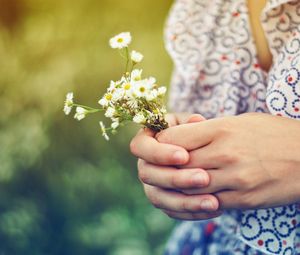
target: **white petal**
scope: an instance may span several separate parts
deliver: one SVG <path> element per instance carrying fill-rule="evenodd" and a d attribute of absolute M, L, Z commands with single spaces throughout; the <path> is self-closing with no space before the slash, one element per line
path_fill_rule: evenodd
<path fill-rule="evenodd" d="M 73 99 L 73 92 L 69 92 L 66 96 L 66 101 L 72 101 Z"/>
<path fill-rule="evenodd" d="M 64 113 L 67 115 L 69 115 L 72 109 L 73 108 L 66 105 L 64 107 Z"/>
<path fill-rule="evenodd" d="M 165 87 L 159 87 L 158 90 L 158 95 L 162 95 L 166 94 L 167 88 Z"/>
<path fill-rule="evenodd" d="M 105 99 L 105 98 L 101 98 L 103 99 L 100 99 L 98 103 L 102 106 L 105 107 L 107 107 L 109 103 L 108 100 Z"/>
<path fill-rule="evenodd" d="M 133 119 L 134 122 L 140 124 L 144 123 L 146 120 L 143 114 L 139 113 L 140 114 L 135 115 Z"/>
<path fill-rule="evenodd" d="M 76 110 L 76 115 L 75 113 L 74 118 L 80 121 L 81 120 L 85 118 L 87 113 L 87 112 L 84 108 L 80 107 L 77 107 Z"/>
<path fill-rule="evenodd" d="M 105 130 L 105 126 L 103 122 L 101 121 L 100 120 L 99 124 L 102 131 Z"/>
<path fill-rule="evenodd" d="M 113 122 L 111 125 L 112 128 L 115 129 L 119 127 L 119 122 Z"/>
<path fill-rule="evenodd" d="M 104 136 L 105 140 L 109 141 L 110 140 L 109 136 L 105 133 L 103 133 L 103 138 Z"/>
<path fill-rule="evenodd" d="M 85 118 L 85 114 L 82 114 L 76 113 L 74 117 L 76 119 L 79 121 Z"/>
<path fill-rule="evenodd" d="M 138 63 L 142 61 L 144 57 L 142 54 L 136 51 L 132 51 L 131 54 L 131 60 L 136 63 Z"/>
<path fill-rule="evenodd" d="M 110 39 L 109 43 L 112 48 L 116 48 L 121 49 L 127 47 L 128 47 L 131 42 L 132 38 L 130 33 L 128 32 L 124 32 L 117 35 Z"/>
<path fill-rule="evenodd" d="M 110 107 L 106 110 L 105 115 L 107 118 L 112 118 L 114 115 L 116 111 L 114 108 Z"/>

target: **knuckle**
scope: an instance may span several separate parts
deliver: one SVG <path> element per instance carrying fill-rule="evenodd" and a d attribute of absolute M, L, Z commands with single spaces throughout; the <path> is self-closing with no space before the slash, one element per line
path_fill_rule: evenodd
<path fill-rule="evenodd" d="M 228 150 L 223 150 L 225 151 L 222 151 L 215 156 L 217 161 L 223 163 L 227 164 L 231 164 L 236 163 L 238 159 L 236 155 L 232 152 L 226 151 Z"/>
<path fill-rule="evenodd" d="M 230 134 L 231 133 L 232 133 L 233 126 L 231 122 L 232 121 L 226 121 L 225 123 L 225 121 L 221 124 L 223 125 L 218 126 L 218 134 L 221 136 L 226 136 Z"/>
<path fill-rule="evenodd" d="M 136 139 L 135 137 L 132 141 L 131 139 L 130 146 L 130 150 L 132 154 L 137 155 L 137 144 Z"/>
<path fill-rule="evenodd" d="M 181 203 L 181 206 L 183 210 L 189 213 L 191 213 L 196 212 L 201 210 L 201 208 L 200 203 L 193 203 L 188 199 L 183 199 Z"/>
<path fill-rule="evenodd" d="M 185 211 L 189 212 L 190 210 L 188 205 L 188 201 L 186 199 L 182 199 L 181 203 L 180 204 L 181 209 L 184 211 Z"/>
<path fill-rule="evenodd" d="M 172 174 L 170 180 L 171 187 L 176 188 L 183 188 L 179 186 L 183 186 L 179 184 L 181 184 L 181 175 L 179 174 Z"/>
<path fill-rule="evenodd" d="M 149 177 L 147 171 L 146 172 L 144 168 L 139 168 L 138 173 L 139 179 L 142 183 L 149 184 Z"/>
<path fill-rule="evenodd" d="M 150 189 L 152 190 L 148 190 L 147 196 L 151 203 L 155 208 L 161 208 L 161 203 L 159 199 L 159 195 L 158 197 L 156 190 L 155 192 L 155 189 Z"/>
<path fill-rule="evenodd" d="M 247 189 L 252 186 L 252 181 L 249 175 L 246 174 L 242 171 L 240 171 L 236 173 L 233 178 L 234 179 L 233 181 L 239 185 L 237 186 L 244 188 L 242 189 Z"/>

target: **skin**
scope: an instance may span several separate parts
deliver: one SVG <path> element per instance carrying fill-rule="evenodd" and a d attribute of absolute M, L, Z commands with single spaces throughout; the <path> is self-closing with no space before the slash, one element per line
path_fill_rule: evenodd
<path fill-rule="evenodd" d="M 275 207 L 298 202 L 300 201 L 300 121 L 258 113 L 248 113 L 242 115 L 211 120 L 205 120 L 201 115 L 181 114 L 171 114 L 167 117 L 171 127 L 158 134 L 146 129 L 141 130 L 133 139 L 130 145 L 131 151 L 138 158 L 138 165 L 139 177 L 144 187 L 145 192 L 151 203 L 172 218 L 187 220 L 200 220 L 213 218 L 221 215 L 223 209 L 254 209 Z M 272 63 L 272 56 L 269 50 L 267 41 L 259 20 L 260 14 L 267 0 L 256 1 L 250 0 L 248 4 L 250 15 L 250 21 L 257 48 L 258 57 L 261 67 L 267 71 Z"/>
<path fill-rule="evenodd" d="M 242 115 L 203 121 L 201 115 L 196 123 L 179 122 L 168 129 L 156 134 L 148 130 L 143 130 L 131 141 L 131 150 L 133 154 L 140 158 L 138 162 L 139 176 L 144 186 L 146 195 L 154 206 L 161 209 L 170 217 L 187 220 L 198 220 L 212 218 L 220 215 L 224 209 L 250 209 L 269 208 L 299 202 L 300 198 L 300 122 L 286 118 L 259 113 L 248 113 Z M 176 119 L 176 114 L 171 116 Z M 191 116 L 195 121 L 195 115 Z"/>
<path fill-rule="evenodd" d="M 266 4 L 267 0 L 248 0 L 248 6 L 249 12 L 250 24 L 252 28 L 252 34 L 254 38 L 256 46 L 258 58 L 258 62 L 260 63 L 261 68 L 267 71 L 269 70 L 272 64 L 272 55 L 270 51 L 268 43 L 266 38 L 265 33 L 261 25 L 260 18 L 261 13 L 264 8 Z"/>

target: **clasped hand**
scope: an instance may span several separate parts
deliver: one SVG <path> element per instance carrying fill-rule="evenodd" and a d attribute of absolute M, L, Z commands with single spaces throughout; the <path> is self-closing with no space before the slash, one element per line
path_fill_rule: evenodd
<path fill-rule="evenodd" d="M 145 193 L 154 206 L 161 209 L 168 215 L 173 218 L 185 220 L 199 220 L 213 218 L 221 215 L 224 209 L 253 209 L 274 207 L 294 203 L 300 201 L 300 125 L 298 121 L 282 118 L 260 113 L 253 113 L 210 120 L 206 120 L 199 115 L 177 114 L 169 115 L 168 119 L 171 127 L 157 134 L 147 129 L 141 130 L 132 141 L 130 147 L 133 154 L 139 158 L 138 163 L 139 177 L 144 186 Z"/>

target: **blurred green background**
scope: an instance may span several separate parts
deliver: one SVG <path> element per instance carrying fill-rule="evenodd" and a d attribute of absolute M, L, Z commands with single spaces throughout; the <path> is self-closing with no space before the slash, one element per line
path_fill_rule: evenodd
<path fill-rule="evenodd" d="M 129 142 L 137 129 L 134 125 L 123 129 L 108 143 L 103 139 L 99 130 L 98 121 L 103 115 L 92 116 L 81 122 L 65 116 L 62 111 L 65 94 L 70 91 L 74 91 L 76 99 L 85 104 L 95 106 L 110 80 L 119 78 L 123 67 L 119 55 L 108 47 L 108 39 L 119 32 L 131 31 L 134 39 L 132 47 L 146 55 L 142 66 L 145 74 L 156 76 L 160 84 L 168 84 L 172 66 L 163 45 L 163 26 L 172 0 L 153 0 L 149 1 L 133 0 L 0 0 L 0 100 L 1 104 L 0 125 L 0 255 L 7 255 L 70 255 L 78 255 L 107 254 L 112 255 L 161 254 L 166 240 L 173 225 L 173 221 L 151 206 L 147 201 L 137 177 L 136 161 L 129 153 Z"/>

